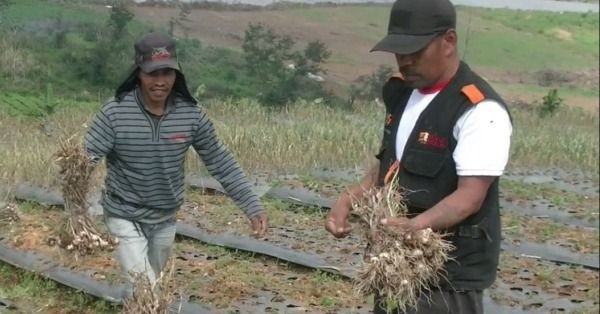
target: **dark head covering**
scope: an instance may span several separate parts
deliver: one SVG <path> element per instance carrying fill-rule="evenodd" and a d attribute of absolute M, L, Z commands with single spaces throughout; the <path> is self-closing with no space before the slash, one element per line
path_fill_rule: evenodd
<path fill-rule="evenodd" d="M 161 33 L 149 33 L 144 36 L 134 44 L 135 55 L 134 60 L 134 64 L 131 69 L 127 78 L 120 84 L 115 93 L 115 97 L 117 101 L 121 101 L 123 96 L 137 87 L 139 82 L 138 77 L 140 70 L 149 73 L 163 69 L 172 69 L 176 71 L 176 79 L 172 91 L 172 93 L 186 100 L 195 104 L 197 103 L 188 90 L 185 78 L 181 70 L 176 54 L 175 41 L 169 37 Z"/>
<path fill-rule="evenodd" d="M 373 51 L 381 51 L 400 54 L 402 55 L 414 53 L 426 47 L 429 42 L 438 35 L 443 33 L 450 29 L 456 29 L 456 13 L 453 4 L 448 0 L 397 0 L 393 5 L 390 15 L 388 27 L 388 34 L 370 50 Z"/>

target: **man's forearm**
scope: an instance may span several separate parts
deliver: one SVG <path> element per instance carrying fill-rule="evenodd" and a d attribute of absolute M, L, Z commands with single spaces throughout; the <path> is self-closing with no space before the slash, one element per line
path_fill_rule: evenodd
<path fill-rule="evenodd" d="M 478 212 L 486 196 L 490 185 L 495 179 L 495 177 L 460 177 L 457 190 L 443 199 L 434 206 L 410 220 L 413 228 L 418 229 L 431 228 L 435 230 L 443 230 L 448 229 L 460 223 L 472 215 Z"/>
<path fill-rule="evenodd" d="M 448 229 L 460 223 L 468 217 L 470 212 L 476 212 L 473 210 L 469 210 L 463 205 L 459 204 L 455 204 L 450 200 L 444 199 L 438 203 L 433 207 L 412 219 L 413 228 L 418 229 L 431 228 L 434 230 L 443 230 Z"/>

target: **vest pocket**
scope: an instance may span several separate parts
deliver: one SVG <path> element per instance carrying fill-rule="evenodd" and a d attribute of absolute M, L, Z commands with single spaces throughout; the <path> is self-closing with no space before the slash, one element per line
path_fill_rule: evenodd
<path fill-rule="evenodd" d="M 402 164 L 403 168 L 408 172 L 417 175 L 432 178 L 436 176 L 441 170 L 449 155 L 445 150 L 443 153 L 412 149 L 408 149 L 404 154 L 406 155 Z"/>
<path fill-rule="evenodd" d="M 405 156 L 401 165 L 401 173 L 399 176 L 399 182 L 400 186 L 406 189 L 406 195 L 408 206 L 424 210 L 428 209 L 452 192 L 456 187 L 456 179 L 453 175 L 453 171 L 445 170 L 446 165 L 449 164 L 449 154 L 447 151 L 439 152 L 426 151 L 414 149 L 409 149 L 405 151 Z"/>

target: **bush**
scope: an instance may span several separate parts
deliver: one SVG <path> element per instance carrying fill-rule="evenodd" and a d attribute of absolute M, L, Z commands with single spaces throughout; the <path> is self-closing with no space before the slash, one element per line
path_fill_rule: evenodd
<path fill-rule="evenodd" d="M 260 83 L 256 97 L 264 104 L 274 106 L 284 106 L 300 98 L 308 99 L 321 98 L 329 100 L 332 96 L 325 91 L 320 83 L 308 77 L 310 75 L 315 77 L 323 73 L 322 64 L 330 57 L 331 53 L 322 42 L 317 41 L 309 42 L 303 51 L 294 50 L 295 41 L 288 35 L 275 33 L 273 29 L 259 23 L 250 25 L 246 30 L 242 47 L 244 53 L 245 65 L 246 70 L 251 79 Z"/>
<path fill-rule="evenodd" d="M 70 14 L 65 14 L 59 9 L 57 16 L 26 20 L 19 24 L 13 23 L 13 32 L 0 31 L 0 84 L 3 90 L 32 92 L 42 95 L 44 90 L 38 87 L 43 86 L 51 82 L 58 95 L 69 94 L 69 97 L 88 99 L 105 98 L 107 90 L 113 90 L 126 73 L 132 62 L 132 48 L 133 38 L 128 29 L 133 16 L 122 3 L 114 7 L 110 15 L 104 20 L 79 20 Z M 0 7 L 0 16 L 3 12 Z"/>
<path fill-rule="evenodd" d="M 551 89 L 545 97 L 544 95 L 542 102 L 538 107 L 538 113 L 540 117 L 554 116 L 558 110 L 562 107 L 564 102 L 562 98 L 559 97 L 557 89 Z"/>
<path fill-rule="evenodd" d="M 349 99 L 348 103 L 351 105 L 357 100 L 362 100 L 371 101 L 381 96 L 383 86 L 389 79 L 393 73 L 393 68 L 388 66 L 379 66 L 375 72 L 370 75 L 363 75 L 357 78 L 350 88 Z"/>

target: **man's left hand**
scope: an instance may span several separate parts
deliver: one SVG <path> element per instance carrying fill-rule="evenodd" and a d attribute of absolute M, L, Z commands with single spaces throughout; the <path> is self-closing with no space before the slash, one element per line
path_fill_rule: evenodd
<path fill-rule="evenodd" d="M 267 217 L 265 213 L 260 213 L 250 219 L 250 223 L 252 231 L 252 235 L 258 238 L 263 237 L 266 233 L 268 226 L 268 221 Z"/>

